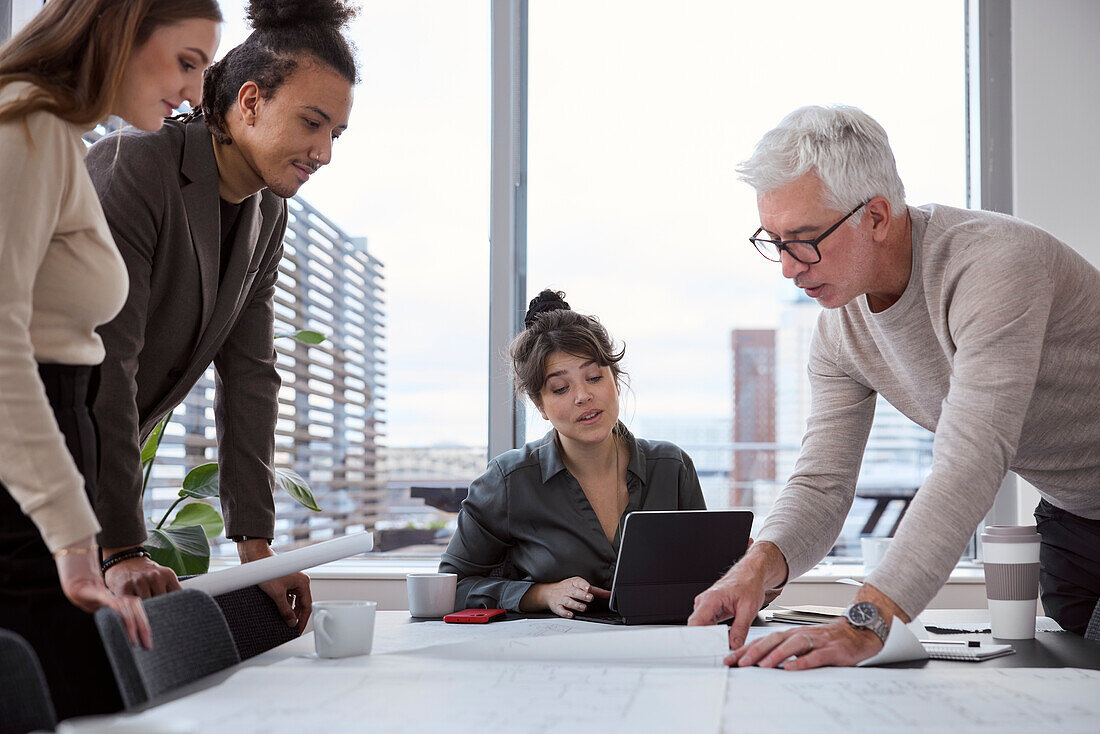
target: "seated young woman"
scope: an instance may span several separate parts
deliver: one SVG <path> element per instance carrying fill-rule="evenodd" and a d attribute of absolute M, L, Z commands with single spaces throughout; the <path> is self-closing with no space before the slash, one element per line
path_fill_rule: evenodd
<path fill-rule="evenodd" d="M 458 573 L 456 608 L 499 608 L 524 612 L 549 611 L 567 618 L 584 611 L 596 598 L 607 599 L 615 570 L 623 523 L 628 513 L 641 510 L 706 509 L 700 485 L 691 457 L 672 443 L 635 438 L 618 419 L 624 348 L 616 352 L 609 334 L 596 318 L 572 311 L 561 293 L 545 290 L 532 300 L 525 321 L 526 329 L 512 342 L 510 353 L 517 394 L 525 393 L 553 428 L 544 437 L 492 459 L 486 472 L 473 482 L 458 518 L 457 530 L 441 560 L 440 571 Z"/>

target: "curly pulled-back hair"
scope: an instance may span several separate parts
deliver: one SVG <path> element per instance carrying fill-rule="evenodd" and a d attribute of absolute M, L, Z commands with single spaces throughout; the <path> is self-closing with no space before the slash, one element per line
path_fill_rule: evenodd
<path fill-rule="evenodd" d="M 595 316 L 584 315 L 573 311 L 564 299 L 564 293 L 546 289 L 531 301 L 525 319 L 526 329 L 513 340 L 510 351 L 516 394 L 526 394 L 536 405 L 540 404 L 540 393 L 546 382 L 546 363 L 552 354 L 559 352 L 593 360 L 599 365 L 609 367 L 616 382 L 626 375 L 619 364 L 625 354 L 625 346 L 616 351 L 613 342 L 606 329 Z"/>
<path fill-rule="evenodd" d="M 236 102 L 240 88 L 249 81 L 255 82 L 264 98 L 269 100 L 304 60 L 314 61 L 330 68 L 353 85 L 360 81 L 352 44 L 345 38 L 342 31 L 359 10 L 347 0 L 251 0 L 247 14 L 253 31 L 243 43 L 229 51 L 226 56 L 208 68 L 204 75 L 201 109 L 213 137 L 221 144 L 232 144 L 225 117 Z"/>

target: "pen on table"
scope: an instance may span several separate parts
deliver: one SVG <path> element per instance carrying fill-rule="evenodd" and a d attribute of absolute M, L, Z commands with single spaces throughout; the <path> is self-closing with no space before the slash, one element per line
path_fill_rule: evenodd
<path fill-rule="evenodd" d="M 981 647 L 981 642 L 977 640 L 949 640 L 927 639 L 923 639 L 918 641 L 924 644 L 932 644 L 961 645 L 965 645 L 968 647 Z"/>

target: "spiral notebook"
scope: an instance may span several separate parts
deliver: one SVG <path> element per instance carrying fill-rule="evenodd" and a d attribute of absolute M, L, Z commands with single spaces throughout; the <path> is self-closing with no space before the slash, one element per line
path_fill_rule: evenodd
<path fill-rule="evenodd" d="M 1011 644 L 989 644 L 976 647 L 969 647 L 965 645 L 921 642 L 930 659 L 978 662 L 1014 653 L 1015 651 Z"/>

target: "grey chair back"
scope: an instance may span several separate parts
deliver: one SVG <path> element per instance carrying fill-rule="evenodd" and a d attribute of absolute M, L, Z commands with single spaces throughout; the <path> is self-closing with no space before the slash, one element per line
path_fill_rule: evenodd
<path fill-rule="evenodd" d="M 243 661 L 278 646 L 299 636 L 297 628 L 288 626 L 281 616 L 275 603 L 259 586 L 254 585 L 215 596 L 214 599 L 220 608 L 232 635 L 239 657 Z"/>
<path fill-rule="evenodd" d="M 0 731 L 4 734 L 23 734 L 35 730 L 53 730 L 57 722 L 56 716 L 42 668 L 34 651 L 23 637 L 12 631 L 0 629 Z"/>
<path fill-rule="evenodd" d="M 121 620 L 113 610 L 104 607 L 96 611 L 95 619 L 125 707 L 128 711 L 161 694 L 236 664 L 240 660 L 227 624 L 218 606 L 208 594 L 195 589 L 183 589 L 143 601 L 152 632 L 153 650 L 130 645 Z"/>
<path fill-rule="evenodd" d="M 1084 636 L 1087 640 L 1100 641 L 1100 600 L 1098 600 L 1091 617 Z"/>

